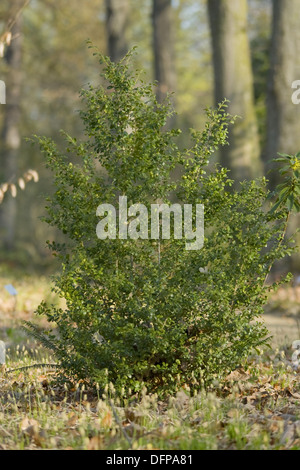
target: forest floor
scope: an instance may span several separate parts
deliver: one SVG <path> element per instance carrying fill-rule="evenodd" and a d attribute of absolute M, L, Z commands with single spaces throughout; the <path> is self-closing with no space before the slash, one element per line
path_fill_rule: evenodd
<path fill-rule="evenodd" d="M 0 270 L 0 339 L 6 343 L 8 354 L 6 369 L 0 370 L 0 449 L 6 450 L 19 449 L 78 449 L 95 450 L 140 449 L 145 450 L 252 449 L 289 449 L 300 450 L 300 370 L 295 370 L 291 361 L 293 340 L 300 339 L 300 286 L 283 288 L 270 298 L 263 320 L 272 335 L 272 349 L 249 358 L 249 369 L 232 372 L 226 379 L 226 383 L 209 392 L 190 397 L 189 390 L 183 389 L 176 396 L 162 402 L 156 395 L 149 395 L 145 392 L 142 397 L 121 402 L 114 394 L 112 387 L 107 395 L 101 397 L 96 390 L 88 390 L 79 382 L 68 388 L 55 382 L 56 370 L 50 367 L 44 366 L 12 371 L 21 367 L 35 364 L 56 362 L 42 348 L 27 338 L 20 328 L 22 320 L 32 320 L 36 308 L 42 300 L 51 303 L 58 303 L 57 299 L 50 289 L 48 277 L 19 274 Z M 10 284 L 17 290 L 17 297 L 12 297 L 4 287 Z M 34 321 L 44 327 L 45 320 L 35 317 Z"/>

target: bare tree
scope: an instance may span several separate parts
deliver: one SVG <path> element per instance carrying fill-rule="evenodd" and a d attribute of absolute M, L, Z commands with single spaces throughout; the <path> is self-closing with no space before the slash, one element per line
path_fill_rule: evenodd
<path fill-rule="evenodd" d="M 229 139 L 230 145 L 220 151 L 221 164 L 231 170 L 231 176 L 236 180 L 252 178 L 261 174 L 262 170 L 258 129 L 254 101 L 253 78 L 251 63 L 250 48 L 247 32 L 247 0 L 208 0 L 208 10 L 213 52 L 215 101 L 217 105 L 226 98 L 230 101 L 229 110 L 233 115 L 237 115 L 241 117 L 230 130 Z"/>
<path fill-rule="evenodd" d="M 121 60 L 128 51 L 128 46 L 127 42 L 126 31 L 128 24 L 129 8 L 129 4 L 128 0 L 106 0 L 106 19 L 107 33 L 108 53 L 112 61 L 117 62 Z"/>

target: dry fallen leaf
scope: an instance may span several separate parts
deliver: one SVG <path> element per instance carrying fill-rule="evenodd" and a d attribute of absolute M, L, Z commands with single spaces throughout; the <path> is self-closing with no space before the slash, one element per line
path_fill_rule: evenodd
<path fill-rule="evenodd" d="M 44 431 L 40 429 L 39 423 L 34 419 L 33 419 L 26 417 L 21 421 L 20 425 L 20 429 L 22 433 L 30 437 L 33 441 L 38 447 L 42 447 L 44 441 L 46 437 L 46 435 Z"/>
<path fill-rule="evenodd" d="M 288 393 L 294 398 L 299 399 L 300 401 L 300 393 L 289 391 Z"/>
<path fill-rule="evenodd" d="M 227 382 L 228 381 L 234 381 L 249 380 L 249 376 L 246 372 L 237 370 L 233 371 L 226 377 Z"/>
<path fill-rule="evenodd" d="M 108 410 L 105 414 L 101 420 L 101 424 L 103 427 L 110 428 L 112 425 L 112 414 L 110 410 Z"/>
<path fill-rule="evenodd" d="M 103 439 L 101 436 L 95 436 L 91 438 L 90 438 L 87 446 L 87 450 L 99 450 L 103 449 L 104 444 Z"/>
<path fill-rule="evenodd" d="M 26 432 L 28 428 L 34 427 L 35 426 L 39 427 L 39 423 L 36 420 L 26 417 L 21 421 L 20 425 L 20 429 L 22 432 Z"/>
<path fill-rule="evenodd" d="M 72 413 L 73 414 L 70 414 L 68 418 L 69 418 L 66 424 L 68 426 L 66 427 L 74 428 L 76 425 L 78 420 L 78 416 L 76 414 Z"/>
<path fill-rule="evenodd" d="M 20 426 L 21 431 L 25 434 L 32 438 L 39 433 L 39 425 L 37 421 L 33 419 L 24 418 L 21 423 Z"/>

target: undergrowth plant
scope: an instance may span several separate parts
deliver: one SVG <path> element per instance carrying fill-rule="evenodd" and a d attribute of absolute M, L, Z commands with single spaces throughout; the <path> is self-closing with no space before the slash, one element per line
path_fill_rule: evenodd
<path fill-rule="evenodd" d="M 270 290 L 278 285 L 268 285 L 266 278 L 274 262 L 293 252 L 292 244 L 284 239 L 287 215 L 295 207 L 282 201 L 276 207 L 268 199 L 267 180 L 242 182 L 238 190 L 234 190 L 226 169 L 211 163 L 211 157 L 220 146 L 227 145 L 228 127 L 236 120 L 226 112 L 226 100 L 215 109 L 207 109 L 207 123 L 202 131 L 190 130 L 190 147 L 182 150 L 178 145 L 179 129 L 168 129 L 166 124 L 173 111 L 168 101 L 160 105 L 156 100 L 153 85 L 144 83 L 139 72 L 131 72 L 130 65 L 131 52 L 117 65 L 96 51 L 101 67 L 101 80 L 98 86 L 91 86 L 81 92 L 84 108 L 80 115 L 85 127 L 85 138 L 79 141 L 65 133 L 66 148 L 61 152 L 52 140 L 44 137 L 35 137 L 54 176 L 55 194 L 48 198 L 46 222 L 66 235 L 66 243 L 48 242 L 53 254 L 60 258 L 62 270 L 54 279 L 54 289 L 66 302 L 65 309 L 41 303 L 36 314 L 45 316 L 53 327 L 43 333 L 32 323 L 26 323 L 25 329 L 53 351 L 64 375 L 95 384 L 103 390 L 110 381 L 119 394 L 125 395 L 141 390 L 144 384 L 150 392 L 173 393 L 183 386 L 195 390 L 207 387 L 245 363 L 251 351 L 268 342 L 267 331 L 260 318 Z M 96 212 L 98 205 L 106 203 L 118 208 L 119 196 L 126 196 L 129 204 L 141 203 L 148 208 L 154 203 L 192 204 L 194 221 L 196 204 L 203 204 L 205 208 L 205 237 L 203 249 L 186 250 L 186 239 L 177 239 L 172 229 L 169 239 L 111 239 L 97 239 L 96 228 L 99 221 Z"/>

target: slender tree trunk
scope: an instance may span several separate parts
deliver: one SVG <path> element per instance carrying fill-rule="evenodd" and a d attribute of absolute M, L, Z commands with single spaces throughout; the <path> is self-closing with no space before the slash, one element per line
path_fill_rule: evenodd
<path fill-rule="evenodd" d="M 21 103 L 21 94 L 22 72 L 21 68 L 22 60 L 22 38 L 21 34 L 22 24 L 22 16 L 18 15 L 12 30 L 13 39 L 10 45 L 7 49 L 4 59 L 7 63 L 8 71 L 6 82 L 6 104 L 1 107 L 4 113 L 3 127 L 1 138 L 2 144 L 0 154 L 0 163 L 3 182 L 8 182 L 17 176 L 18 161 L 18 157 L 21 141 L 20 131 L 19 127 L 21 114 L 20 101 Z M 8 194 L 1 208 L 1 230 L 4 236 L 3 241 L 4 247 L 10 251 L 14 246 L 16 232 L 17 212 L 16 200 Z M 23 6 L 21 1 L 20 6 Z"/>
<path fill-rule="evenodd" d="M 112 61 L 117 62 L 121 60 L 125 56 L 128 51 L 128 47 L 126 33 L 127 28 L 128 24 L 129 8 L 129 4 L 128 0 L 106 0 L 106 17 L 107 33 L 108 53 Z"/>
<path fill-rule="evenodd" d="M 163 102 L 168 92 L 174 92 L 176 87 L 176 76 L 174 60 L 174 42 L 172 0 L 153 0 L 152 23 L 153 21 L 153 45 L 154 53 L 155 79 L 158 83 L 157 94 L 157 98 L 159 102 Z"/>
<path fill-rule="evenodd" d="M 237 180 L 249 179 L 258 176 L 262 173 L 262 165 L 260 155 L 259 135 L 254 103 L 253 77 L 251 64 L 250 47 L 247 32 L 247 0 L 208 0 L 208 11 L 212 42 L 214 71 L 215 104 L 219 104 L 225 98 L 230 101 L 229 110 L 231 114 L 241 116 L 230 130 L 229 137 L 230 145 L 220 150 L 221 164 L 231 170 L 230 176 Z"/>
<path fill-rule="evenodd" d="M 268 81 L 267 102 L 267 141 L 264 156 L 265 168 L 268 172 L 272 167 L 270 160 L 276 157 L 278 153 L 294 154 L 300 151 L 300 105 L 292 103 L 292 96 L 295 91 L 291 88 L 294 81 L 300 80 L 300 0 L 273 0 L 273 22 L 272 31 L 270 76 Z M 299 272 L 300 266 L 300 255 L 293 255 L 291 262 L 280 263 L 279 268 L 291 269 Z M 292 218 L 289 226 L 288 235 L 292 233 L 299 227 L 300 218 L 298 214 Z M 272 172 L 267 175 L 272 189 L 280 180 L 278 173 Z M 300 238 L 298 234 L 298 245 L 300 242 Z"/>
<path fill-rule="evenodd" d="M 300 80 L 300 0 L 273 0 L 273 27 L 271 49 L 271 59 L 270 74 L 268 82 L 267 101 L 267 140 L 266 149 L 264 153 L 264 158 L 266 169 L 270 169 L 270 160 L 276 157 L 278 152 L 295 154 L 300 150 L 300 105 L 294 105 L 291 98 L 293 93 L 292 86 L 293 81 Z M 273 187 L 278 181 L 278 177 L 271 173 L 270 180 Z"/>

